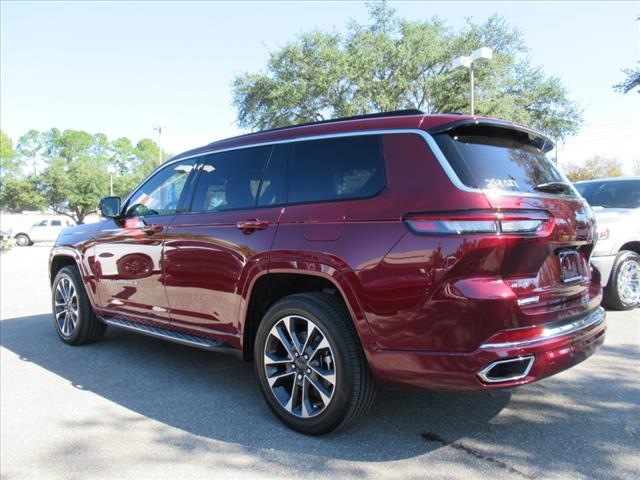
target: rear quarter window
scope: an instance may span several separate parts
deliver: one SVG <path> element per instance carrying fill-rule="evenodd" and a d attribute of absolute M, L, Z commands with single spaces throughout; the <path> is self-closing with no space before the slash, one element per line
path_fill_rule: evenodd
<path fill-rule="evenodd" d="M 288 203 L 299 203 L 344 200 L 372 197 L 381 191 L 386 182 L 380 135 L 367 135 L 323 140 L 304 141 L 295 144 L 290 169 Z"/>
<path fill-rule="evenodd" d="M 540 148 L 531 143 L 527 133 L 505 129 L 481 127 L 465 127 L 446 133 L 435 135 L 434 138 L 451 166 L 462 182 L 470 188 L 503 190 L 519 192 L 537 192 L 535 186 L 542 184 L 556 182 L 569 183 L 566 178 Z"/>

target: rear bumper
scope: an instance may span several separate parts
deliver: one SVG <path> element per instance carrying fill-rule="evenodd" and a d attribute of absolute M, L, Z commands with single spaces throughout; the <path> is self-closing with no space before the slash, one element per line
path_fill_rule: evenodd
<path fill-rule="evenodd" d="M 601 278 L 601 284 L 604 288 L 607 284 L 615 261 L 616 255 L 607 255 L 605 256 L 591 257 L 591 262 L 594 267 L 600 272 Z"/>
<path fill-rule="evenodd" d="M 481 391 L 495 389 L 511 388 L 536 381 L 567 369 L 591 356 L 603 344 L 606 328 L 605 311 L 599 307 L 587 315 L 553 327 L 538 337 L 519 342 L 483 345 L 474 352 L 464 353 L 430 352 L 367 349 L 366 354 L 370 365 L 379 384 L 386 388 L 408 388 L 467 391 L 472 390 Z M 512 375 L 508 381 L 488 381 L 486 373 L 491 364 L 509 359 L 519 359 L 523 367 L 522 375 Z"/>

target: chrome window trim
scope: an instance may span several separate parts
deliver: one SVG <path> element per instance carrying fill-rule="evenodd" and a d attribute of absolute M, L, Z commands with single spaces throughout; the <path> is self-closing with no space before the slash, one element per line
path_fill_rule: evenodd
<path fill-rule="evenodd" d="M 146 181 L 158 171 L 176 162 L 229 151 L 298 142 L 357 136 L 399 134 L 416 134 L 422 137 L 454 186 L 463 192 L 482 194 L 489 198 L 499 196 L 509 196 L 543 198 L 565 198 L 579 200 L 586 204 L 580 195 L 575 195 L 522 192 L 497 189 L 488 190 L 468 187 L 462 182 L 453 169 L 442 152 L 431 134 L 421 129 L 398 128 L 400 129 L 383 129 L 356 131 L 294 137 L 285 139 L 246 144 L 232 147 L 217 149 L 213 147 L 209 150 L 202 151 L 192 155 L 178 156 L 163 163 L 140 182 L 138 187 L 122 201 L 124 206 L 128 201 Z"/>
<path fill-rule="evenodd" d="M 515 342 L 493 343 L 481 344 L 480 349 L 515 348 L 522 347 L 560 337 L 566 335 L 571 334 L 590 327 L 595 326 L 605 321 L 605 312 L 602 307 L 598 307 L 595 311 L 586 316 L 572 322 L 555 327 L 550 328 L 541 335 L 533 339 Z"/>
<path fill-rule="evenodd" d="M 530 373 L 535 359 L 534 355 L 526 355 L 508 359 L 496 361 L 492 362 L 477 373 L 477 374 L 485 383 L 498 383 L 523 379 Z M 528 360 L 528 363 L 523 373 L 518 375 L 513 375 L 509 377 L 503 377 L 497 378 L 488 376 L 487 373 L 497 365 L 508 363 L 512 363 L 516 361 L 521 361 L 523 360 Z"/>

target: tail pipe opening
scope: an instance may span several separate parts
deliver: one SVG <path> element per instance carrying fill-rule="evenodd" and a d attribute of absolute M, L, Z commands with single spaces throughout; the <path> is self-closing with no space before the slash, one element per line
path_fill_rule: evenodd
<path fill-rule="evenodd" d="M 531 355 L 508 359 L 495 361 L 489 364 L 477 373 L 480 379 L 486 383 L 495 383 L 518 380 L 526 377 L 529 373 L 533 365 L 535 357 Z"/>

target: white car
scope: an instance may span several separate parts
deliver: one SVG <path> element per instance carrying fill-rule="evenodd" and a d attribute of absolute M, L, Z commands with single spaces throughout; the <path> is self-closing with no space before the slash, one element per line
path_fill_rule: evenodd
<path fill-rule="evenodd" d="M 604 302 L 608 307 L 620 310 L 629 310 L 640 306 L 640 177 L 618 177 L 620 178 L 602 179 L 575 183 L 576 188 L 592 207 L 597 219 L 599 238 L 591 257 L 591 263 L 601 272 L 601 282 L 604 287 Z"/>
<path fill-rule="evenodd" d="M 61 231 L 66 227 L 76 225 L 73 221 L 64 217 L 56 217 L 42 220 L 36 223 L 27 231 L 16 233 L 15 238 L 16 244 L 20 246 L 29 246 L 36 242 L 50 242 L 55 241 Z"/>

